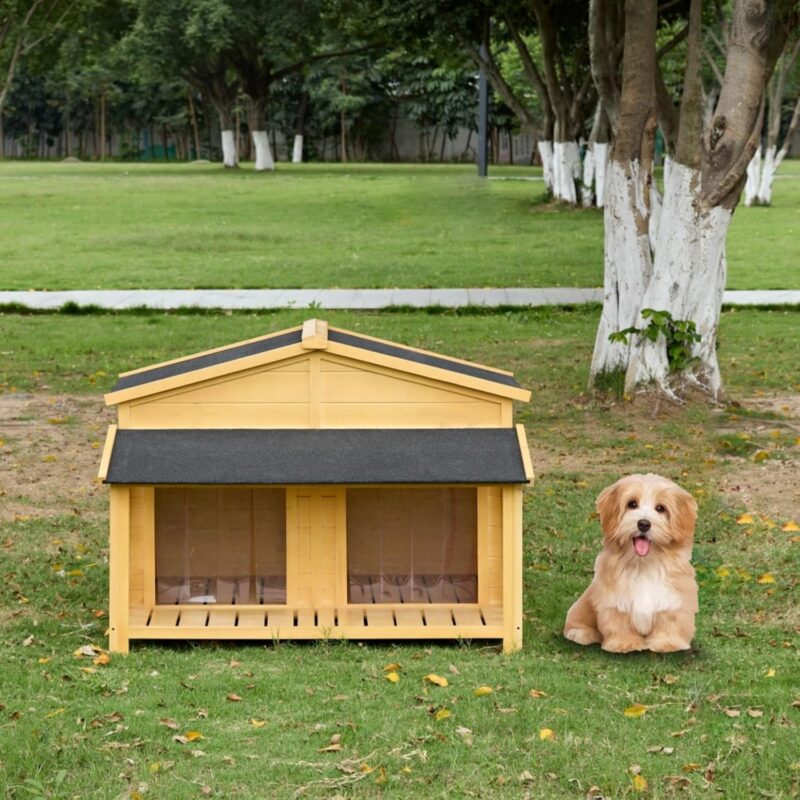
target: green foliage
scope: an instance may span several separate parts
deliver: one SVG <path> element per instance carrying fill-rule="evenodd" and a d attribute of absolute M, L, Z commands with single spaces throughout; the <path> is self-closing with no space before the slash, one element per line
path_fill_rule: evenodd
<path fill-rule="evenodd" d="M 636 335 L 655 343 L 662 335 L 664 338 L 670 372 L 683 372 L 690 369 L 697 362 L 697 358 L 692 355 L 694 343 L 699 342 L 702 336 L 697 332 L 696 323 L 691 320 L 676 320 L 668 310 L 657 310 L 646 308 L 641 310 L 641 316 L 650 322 L 643 328 L 631 327 L 609 334 L 609 341 L 627 343 L 631 335 Z"/>

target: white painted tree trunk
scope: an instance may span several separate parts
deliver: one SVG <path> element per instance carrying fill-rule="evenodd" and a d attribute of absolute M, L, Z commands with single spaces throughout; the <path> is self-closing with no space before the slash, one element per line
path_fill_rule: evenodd
<path fill-rule="evenodd" d="M 253 130 L 252 137 L 255 148 L 256 155 L 255 166 L 255 171 L 271 171 L 275 169 L 275 165 L 271 149 L 267 132 L 263 130 Z"/>
<path fill-rule="evenodd" d="M 693 320 L 702 339 L 691 350 L 700 361 L 691 371 L 695 380 L 716 397 L 722 386 L 716 354 L 717 329 L 726 276 L 725 242 L 732 212 L 722 207 L 702 208 L 696 200 L 701 188 L 699 171 L 675 162 L 666 186 L 651 278 L 641 300 L 641 309 L 669 310 L 675 320 Z M 638 386 L 654 382 L 667 393 L 671 393 L 668 357 L 663 336 L 654 343 L 642 337 L 634 337 L 625 383 L 626 392 L 632 393 Z M 636 327 L 643 328 L 648 324 L 640 315 L 635 323 Z"/>
<path fill-rule="evenodd" d="M 546 140 L 538 140 L 537 147 L 542 163 L 543 169 L 543 178 L 546 186 L 552 193 L 553 189 L 553 145 L 552 141 Z"/>
<path fill-rule="evenodd" d="M 760 205 L 770 205 L 771 199 L 772 186 L 777 165 L 776 160 L 776 155 L 777 147 L 774 144 L 766 149 L 762 163 L 757 198 Z"/>
<path fill-rule="evenodd" d="M 595 174 L 595 197 L 597 208 L 603 208 L 605 203 L 606 181 L 606 177 L 608 164 L 609 148 L 609 144 L 605 142 L 594 144 Z"/>
<path fill-rule="evenodd" d="M 650 214 L 648 230 L 651 252 L 655 252 L 662 214 L 663 198 L 654 179 L 650 188 Z"/>
<path fill-rule="evenodd" d="M 577 143 L 573 141 L 567 142 L 553 142 L 553 194 L 555 198 L 573 204 L 577 202 L 576 186 L 575 182 L 581 175 L 580 155 Z"/>
<path fill-rule="evenodd" d="M 746 172 L 747 176 L 743 196 L 744 205 L 750 207 L 757 198 L 761 181 L 761 171 L 762 149 L 760 146 L 749 162 Z"/>
<path fill-rule="evenodd" d="M 589 208 L 594 205 L 595 192 L 593 184 L 595 179 L 596 169 L 594 143 L 590 142 L 587 147 L 584 157 L 583 164 L 581 195 L 582 203 L 584 207 Z"/>
<path fill-rule="evenodd" d="M 296 134 L 294 138 L 292 157 L 292 163 L 303 163 L 303 134 Z"/>
<path fill-rule="evenodd" d="M 626 167 L 611 159 L 607 164 L 604 213 L 605 234 L 604 239 L 604 303 L 596 338 L 590 374 L 590 386 L 599 374 L 627 368 L 630 344 L 609 341 L 610 334 L 632 326 L 636 323 L 640 309 L 640 301 L 652 271 L 652 264 L 648 232 L 642 222 L 647 214 L 645 194 L 648 190 L 638 162 L 632 162 Z"/>
<path fill-rule="evenodd" d="M 238 155 L 235 142 L 234 130 L 229 129 L 225 129 L 221 131 L 221 139 L 223 158 L 223 165 L 227 168 L 234 168 L 238 166 Z"/>

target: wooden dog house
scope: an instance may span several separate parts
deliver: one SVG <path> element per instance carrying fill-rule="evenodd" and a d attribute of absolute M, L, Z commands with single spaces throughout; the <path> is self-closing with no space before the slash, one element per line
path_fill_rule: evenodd
<path fill-rule="evenodd" d="M 311 319 L 299 327 L 123 374 L 105 401 L 118 407 L 118 424 L 109 427 L 99 475 L 110 487 L 110 650 L 127 653 L 130 639 L 313 639 L 327 637 L 363 639 L 442 638 L 501 639 L 508 652 L 522 642 L 522 489 L 533 477 L 523 427 L 512 423 L 512 401 L 530 399 L 510 373 L 333 328 Z"/>

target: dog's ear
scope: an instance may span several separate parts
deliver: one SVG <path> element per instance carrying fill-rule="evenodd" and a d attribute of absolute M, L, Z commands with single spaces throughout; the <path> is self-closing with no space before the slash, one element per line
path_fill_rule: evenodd
<path fill-rule="evenodd" d="M 613 533 L 617 526 L 621 515 L 620 502 L 620 495 L 622 487 L 621 480 L 603 490 L 598 497 L 596 503 L 596 508 L 600 518 L 601 527 L 605 535 L 609 536 Z"/>
<path fill-rule="evenodd" d="M 677 486 L 672 490 L 673 496 L 673 501 L 675 508 L 675 514 L 672 522 L 679 540 L 689 540 L 693 537 L 694 533 L 698 507 L 694 498 L 689 492 Z"/>

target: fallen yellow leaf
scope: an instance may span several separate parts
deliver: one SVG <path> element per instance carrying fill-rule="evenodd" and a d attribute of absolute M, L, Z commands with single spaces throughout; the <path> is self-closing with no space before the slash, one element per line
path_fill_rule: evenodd
<path fill-rule="evenodd" d="M 750 513 L 744 513 L 736 518 L 736 523 L 741 525 L 748 524 L 754 524 L 754 519 Z"/>
<path fill-rule="evenodd" d="M 242 697 L 234 693 L 229 693 L 226 697 L 227 700 L 233 702 L 238 702 L 242 701 Z"/>
<path fill-rule="evenodd" d="M 452 715 L 451 711 L 445 708 L 442 708 L 437 711 L 434 717 L 436 721 L 441 721 L 448 718 Z"/>
<path fill-rule="evenodd" d="M 401 664 L 393 662 L 384 666 L 384 672 L 397 672 L 401 670 Z"/>
<path fill-rule="evenodd" d="M 728 568 L 723 566 L 715 568 L 715 573 L 720 577 L 724 578 L 729 576 L 730 572 Z"/>
<path fill-rule="evenodd" d="M 548 728 L 542 728 L 539 732 L 539 737 L 541 741 L 552 741 L 556 739 L 555 733 L 552 729 Z"/>
<path fill-rule="evenodd" d="M 624 709 L 624 716 L 631 718 L 637 718 L 643 716 L 647 710 L 647 706 L 637 703 Z"/>
<path fill-rule="evenodd" d="M 205 738 L 201 732 L 197 731 L 189 731 L 184 735 L 188 742 L 192 742 L 198 740 L 204 739 Z"/>
<path fill-rule="evenodd" d="M 474 697 L 482 697 L 490 694 L 494 691 L 491 687 L 487 686 L 482 686 L 475 689 L 473 693 Z"/>
<path fill-rule="evenodd" d="M 785 523 L 780 529 L 784 532 L 796 532 L 800 531 L 800 525 L 793 520 L 792 520 Z"/>
<path fill-rule="evenodd" d="M 690 762 L 682 765 L 682 771 L 687 773 L 694 772 L 702 768 L 701 764 L 694 762 Z"/>
<path fill-rule="evenodd" d="M 399 673 L 395 671 L 391 671 L 384 675 L 385 679 L 393 683 L 397 683 L 400 681 L 400 677 Z"/>
<path fill-rule="evenodd" d="M 250 720 L 251 724 L 254 728 L 261 728 L 265 727 L 267 721 L 254 718 Z"/>
<path fill-rule="evenodd" d="M 443 677 L 433 673 L 432 673 L 425 676 L 424 680 L 432 684 L 442 687 L 446 687 L 450 684 L 447 679 Z"/>
<path fill-rule="evenodd" d="M 633 787 L 636 792 L 645 792 L 648 788 L 648 782 L 642 775 L 638 774 L 633 776 L 632 781 Z"/>
<path fill-rule="evenodd" d="M 533 699 L 539 699 L 544 697 L 548 697 L 546 693 L 540 690 L 534 689 L 529 690 L 529 696 Z"/>
<path fill-rule="evenodd" d="M 775 583 L 775 578 L 769 573 L 765 573 L 758 577 L 757 582 L 760 584 L 771 584 Z"/>
<path fill-rule="evenodd" d="M 101 653 L 93 659 L 92 663 L 99 666 L 102 665 L 106 665 L 110 663 L 110 657 L 108 653 Z"/>
<path fill-rule="evenodd" d="M 52 657 L 41 657 L 37 660 L 39 664 L 46 664 L 50 662 L 51 658 Z"/>
<path fill-rule="evenodd" d="M 776 671 L 774 668 L 770 668 L 765 674 L 766 679 L 767 678 L 774 678 L 776 675 Z"/>

